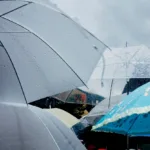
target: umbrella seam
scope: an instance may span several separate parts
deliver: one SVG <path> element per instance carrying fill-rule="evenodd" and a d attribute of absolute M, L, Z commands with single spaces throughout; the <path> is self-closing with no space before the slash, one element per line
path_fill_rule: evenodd
<path fill-rule="evenodd" d="M 111 48 L 100 40 L 94 35 L 82 26 L 80 24 L 81 29 L 83 29 L 85 31 L 97 40 L 99 41 L 97 42 L 101 42 L 100 43 L 104 45 L 102 46 L 105 46 L 103 49 L 104 52 L 105 48 L 107 48 L 111 51 L 112 51 Z M 68 19 L 70 19 L 76 26 L 79 25 L 79 24 L 72 19 L 72 18 L 68 16 L 64 13 L 59 12 L 61 13 L 60 14 Z M 89 39 L 82 30 L 79 30 L 82 35 L 83 33 L 83 36 L 89 40 Z M 103 72 L 105 69 L 105 67 L 103 67 Z M 86 85 L 87 89 L 89 89 L 88 86 L 87 87 Z M 94 48 L 96 47 L 94 46 L 93 46 Z M 95 65 L 97 65 L 96 63 Z M 103 55 L 102 56 L 103 58 Z M 95 68 L 94 67 L 94 69 L 95 69 Z"/>
<path fill-rule="evenodd" d="M 59 149 L 57 150 L 61 150 L 58 144 L 50 131 L 47 126 L 43 121 L 41 118 L 41 117 L 38 116 L 36 112 L 29 108 L 28 109 L 35 114 L 38 119 L 39 119 L 46 129 L 51 136 L 53 140 L 56 145 L 56 147 Z"/>
<path fill-rule="evenodd" d="M 73 142 L 69 141 L 69 139 L 62 131 L 59 127 L 59 125 L 58 127 L 56 123 L 52 121 L 52 124 L 55 125 L 55 126 L 60 132 L 67 140 L 68 144 L 70 144 L 70 145 L 74 150 L 75 148 L 75 146 L 71 143 Z M 57 119 L 61 121 L 61 123 L 66 124 L 58 118 L 58 117 L 51 113 L 51 114 L 57 118 Z M 65 126 L 66 126 L 66 125 L 65 124 Z"/>
<path fill-rule="evenodd" d="M 0 32 L 0 33 L 4 33 L 6 34 L 9 33 L 7 34 L 16 33 L 30 33 L 28 32 L 23 32 L 19 31 L 17 32 Z"/>
<path fill-rule="evenodd" d="M 131 125 L 127 132 L 127 136 L 129 132 L 135 123 L 139 116 L 140 115 L 137 115 L 135 120 L 134 121 Z"/>
<path fill-rule="evenodd" d="M 27 28 L 22 25 L 11 20 L 5 17 L 1 16 L 0 17 L 1 18 L 2 18 L 15 24 L 23 28 L 28 31 L 28 32 L 32 34 L 42 41 L 44 43 L 51 49 L 52 49 L 52 50 L 65 64 L 69 67 L 72 72 L 74 72 L 74 73 L 77 77 L 83 84 L 85 86 L 88 88 L 86 84 L 75 71 L 64 59 L 60 56 L 56 50 L 51 47 L 48 43 L 38 36 L 38 35 L 31 31 Z"/>
<path fill-rule="evenodd" d="M 93 37 L 96 39 L 106 47 L 111 51 L 113 50 L 109 47 L 109 46 L 104 43 L 94 35 L 82 26 L 81 27 L 81 28 L 91 35 Z M 78 23 L 77 23 L 71 18 L 65 14 L 61 12 L 60 14 L 69 19 L 72 21 L 73 21 L 74 24 L 78 25 Z M 82 32 L 82 34 L 83 34 L 83 33 Z"/>
<path fill-rule="evenodd" d="M 15 11 L 24 7 L 32 3 L 33 2 L 28 2 L 28 3 L 18 7 L 7 12 L 0 15 L 0 17 L 4 16 Z"/>
<path fill-rule="evenodd" d="M 67 101 L 71 95 L 74 90 L 71 90 L 71 91 L 67 97 L 65 101 L 66 104 L 67 102 Z"/>
<path fill-rule="evenodd" d="M 7 50 L 1 41 L 0 42 L 2 45 L 2 46 L 4 49 L 10 61 L 15 72 L 17 78 L 20 85 L 20 87 L 22 91 L 22 93 L 25 99 L 26 104 L 28 105 L 27 101 L 24 90 L 22 85 L 18 74 L 14 64 Z"/>

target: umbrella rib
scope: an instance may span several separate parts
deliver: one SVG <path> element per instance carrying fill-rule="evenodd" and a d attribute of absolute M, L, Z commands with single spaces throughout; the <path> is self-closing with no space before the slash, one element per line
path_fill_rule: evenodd
<path fill-rule="evenodd" d="M 6 53 L 10 61 L 15 72 L 17 78 L 20 85 L 20 87 L 22 91 L 23 95 L 25 99 L 26 104 L 28 105 L 27 99 L 26 98 L 25 93 L 23 89 L 23 86 L 22 85 L 18 74 L 13 62 L 7 50 L 3 44 L 4 43 L 0 42 Z"/>
<path fill-rule="evenodd" d="M 66 99 L 65 102 L 65 104 L 71 95 L 73 91 L 74 90 L 71 90 Z"/>
<path fill-rule="evenodd" d="M 9 19 L 2 16 L 0 16 L 0 18 L 2 18 L 15 24 L 23 28 L 28 31 L 28 32 L 32 34 L 42 41 L 44 43 L 51 49 L 52 49 L 53 52 L 67 65 L 70 69 L 78 78 L 83 84 L 85 86 L 88 88 L 86 84 L 75 71 L 65 60 L 61 57 L 55 49 L 54 49 L 45 41 L 36 34 L 25 27 L 24 26 L 17 23 Z"/>
<path fill-rule="evenodd" d="M 129 133 L 129 132 L 135 123 L 139 116 L 140 115 L 137 115 L 134 121 L 131 125 L 130 128 L 129 128 L 127 133 Z"/>
<path fill-rule="evenodd" d="M 41 122 L 44 126 L 48 132 L 51 136 L 58 150 L 61 150 L 59 146 L 51 132 L 49 128 L 48 127 L 41 118 L 36 112 L 29 108 L 31 112 L 33 112 L 36 116 Z"/>
<path fill-rule="evenodd" d="M 94 35 L 82 26 L 81 27 L 81 28 L 91 35 L 93 37 L 96 39 L 106 47 L 111 51 L 113 50 L 109 47 L 109 46 L 104 43 Z M 62 13 L 60 14 L 67 18 L 71 20 L 71 22 L 72 20 L 74 24 L 78 25 L 78 23 L 77 23 L 71 18 L 66 15 L 67 14 Z"/>
<path fill-rule="evenodd" d="M 32 3 L 33 2 L 28 2 L 28 3 L 16 8 L 9 11 L 0 15 L 0 17 L 2 17 L 10 13 L 15 11 L 28 5 Z"/>

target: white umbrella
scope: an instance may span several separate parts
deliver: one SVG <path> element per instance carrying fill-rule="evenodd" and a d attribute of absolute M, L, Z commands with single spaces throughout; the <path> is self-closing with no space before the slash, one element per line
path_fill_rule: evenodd
<path fill-rule="evenodd" d="M 14 0 L 8 1 L 2 0 L 4 1 L 0 1 L 0 62 L 1 72 L 0 79 L 2 80 L 0 86 L 0 95 L 6 95 L 6 101 L 11 94 L 15 95 L 18 94 L 16 86 L 20 84 L 24 97 L 28 103 L 44 97 L 54 95 L 86 84 L 94 68 L 106 46 L 84 29 L 73 21 L 67 16 L 53 6 L 39 0 L 35 1 Z M 15 98 L 14 102 L 18 102 Z"/>
<path fill-rule="evenodd" d="M 51 114 L 39 108 L 21 103 L 20 104 L 10 103 L 1 102 L 0 105 L 0 138 L 0 150 L 34 150 L 32 149 L 41 150 L 67 150 L 65 149 L 74 150 L 86 150 L 86 149 L 77 138 L 71 130 L 64 125 L 64 124 Z"/>

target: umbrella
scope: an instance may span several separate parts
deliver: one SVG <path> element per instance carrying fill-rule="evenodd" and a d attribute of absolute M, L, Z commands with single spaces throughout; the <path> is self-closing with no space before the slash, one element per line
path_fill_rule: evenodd
<path fill-rule="evenodd" d="M 107 98 L 103 100 L 99 103 L 90 111 L 88 115 L 87 115 L 82 118 L 81 117 L 81 122 L 91 125 L 97 124 L 96 123 L 99 119 L 100 121 L 100 117 L 101 118 L 110 110 L 116 105 L 120 103 L 123 100 L 121 99 L 127 95 L 125 94 L 121 95 L 113 96 L 109 99 L 110 98 Z"/>
<path fill-rule="evenodd" d="M 93 126 L 93 130 L 96 131 L 113 132 L 121 134 L 123 134 L 131 136 L 150 136 L 150 128 L 149 124 L 150 120 L 150 100 L 149 102 L 150 96 L 150 82 L 138 88 L 130 94 L 124 98 L 122 102 L 121 103 L 117 105 L 100 120 Z"/>
<path fill-rule="evenodd" d="M 25 98 L 28 103 L 36 100 L 72 89 L 82 85 L 85 85 L 89 78 L 95 66 L 106 46 L 96 38 L 87 31 L 73 21 L 66 15 L 53 6 L 43 2 L 39 0 L 30 1 L 20 0 L 21 1 L 12 0 L 10 1 L 4 0 L 0 2 L 0 64 L 2 75 L 1 79 L 4 79 L 0 85 L 0 87 L 3 91 L 6 90 L 17 91 L 15 84 L 19 84 Z M 15 75 L 18 78 L 14 81 L 10 81 Z M 9 79 L 6 82 L 6 78 L 11 78 Z M 17 102 L 14 98 L 12 101 Z M 3 92 L 1 90 L 0 94 Z"/>
<path fill-rule="evenodd" d="M 32 149 L 41 150 L 67 150 L 65 149 L 74 150 L 82 150 L 86 149 L 84 147 L 71 130 L 64 125 L 64 124 L 51 114 L 50 113 L 39 108 L 21 103 L 15 104 L 16 103 L 1 102 L 0 105 L 0 114 L 1 112 L 0 119 L 1 120 L 0 127 L 0 136 L 1 134 L 0 143 L 0 149 L 3 150 L 34 150 Z"/>
<path fill-rule="evenodd" d="M 150 49 L 147 47 L 143 45 L 139 46 L 134 46 L 122 48 L 112 48 L 112 50 L 107 50 L 104 52 L 104 56 L 101 58 L 90 79 L 88 83 L 89 90 L 93 92 L 101 95 L 108 98 L 111 92 L 111 96 L 119 95 L 126 92 L 131 92 L 138 87 L 143 84 L 148 82 L 150 77 L 150 71 L 149 73 L 150 67 L 149 69 L 150 63 L 149 59 L 150 57 Z M 87 90 L 88 90 L 86 87 L 82 87 L 82 89 Z M 142 84 L 141 81 L 145 81 Z"/>
<path fill-rule="evenodd" d="M 100 96 L 100 95 L 89 92 L 79 89 L 75 89 L 73 90 L 64 92 L 60 94 L 55 95 L 54 98 L 58 99 L 66 103 L 72 103 L 79 104 L 83 104 L 96 105 L 96 104 L 104 99 L 104 97 Z"/>
<path fill-rule="evenodd" d="M 53 109 L 46 109 L 46 110 L 55 116 L 64 123 L 67 127 L 72 128 L 72 126 L 73 126 L 81 121 L 78 120 L 80 119 L 78 119 L 72 115 L 65 111 L 61 109 L 55 108 L 51 108 Z"/>
<path fill-rule="evenodd" d="M 84 131 L 85 131 L 87 126 L 86 126 L 80 122 L 80 120 L 75 117 L 67 112 L 61 109 L 55 108 L 51 108 L 53 109 L 46 109 L 46 110 L 55 116 L 60 120 L 69 128 L 78 136 L 79 139 L 83 133 L 84 135 Z"/>

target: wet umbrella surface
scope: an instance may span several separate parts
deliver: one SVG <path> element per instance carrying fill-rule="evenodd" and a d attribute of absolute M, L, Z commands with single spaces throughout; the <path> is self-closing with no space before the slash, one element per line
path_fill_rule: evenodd
<path fill-rule="evenodd" d="M 65 149 L 74 150 L 82 150 L 86 149 L 84 147 L 76 137 L 73 132 L 62 123 L 58 120 L 52 115 L 48 112 L 46 112 L 41 109 L 32 106 L 28 106 L 24 104 L 0 103 L 0 114 L 1 112 L 0 118 L 1 122 L 0 125 L 0 149 L 3 150 L 35 150 L 33 149 L 40 150 L 67 150 Z"/>
<path fill-rule="evenodd" d="M 0 150 L 84 150 L 85 148 L 76 137 L 73 132 L 51 114 L 42 110 L 42 109 L 28 105 L 29 103 L 39 99 L 72 89 L 85 84 L 89 78 L 99 58 L 105 47 L 101 42 L 81 27 L 76 24 L 64 14 L 51 5 L 44 4 L 42 0 L 28 2 L 22 0 L 0 1 Z M 86 57 L 78 57 L 79 53 L 80 56 L 85 55 Z"/>
<path fill-rule="evenodd" d="M 149 102 L 150 94 L 150 82 L 138 88 L 130 94 L 123 99 L 121 103 L 117 105 L 111 110 L 101 119 L 93 126 L 93 129 L 96 131 L 100 131 L 111 132 L 128 135 L 131 136 L 145 136 L 149 137 L 150 125 L 149 127 L 150 113 L 150 100 Z"/>
<path fill-rule="evenodd" d="M 1 68 L 0 77 L 0 83 L 4 86 L 0 86 L 0 121 L 1 119 L 0 126 L 0 150 L 34 150 L 32 149 L 40 150 L 49 150 L 47 149 L 54 150 L 65 150 L 68 148 L 71 150 L 85 149 L 83 146 L 73 133 L 73 132 L 48 112 L 46 112 L 39 108 L 31 106 L 26 104 L 26 101 L 18 79 L 12 66 L 11 62 L 2 48 L 0 51 L 1 60 L 0 58 L 0 70 Z"/>
<path fill-rule="evenodd" d="M 60 93 L 69 90 L 73 89 L 82 85 L 85 85 L 89 78 L 101 55 L 105 48 L 105 45 L 80 26 L 73 21 L 67 16 L 55 8 L 50 5 L 43 4 L 38 1 L 32 2 L 34 1 L 29 2 L 21 0 L 19 1 L 13 0 L 11 1 L 0 1 L 0 49 L 10 60 L 13 66 L 13 68 L 22 88 L 25 97 L 28 103 L 42 98 Z M 3 59 L 4 56 L 0 55 L 0 59 Z M 5 68 L 9 65 L 5 62 Z"/>

